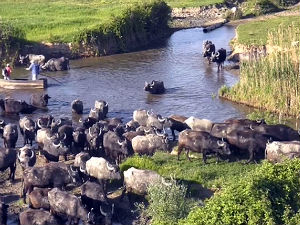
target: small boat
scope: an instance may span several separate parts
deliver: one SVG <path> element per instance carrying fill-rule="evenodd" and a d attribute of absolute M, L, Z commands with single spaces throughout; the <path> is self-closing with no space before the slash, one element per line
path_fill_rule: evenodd
<path fill-rule="evenodd" d="M 9 89 L 43 89 L 47 88 L 47 79 L 45 78 L 41 78 L 41 79 L 33 81 L 34 80 L 22 79 L 8 80 L 0 79 L 0 88 Z"/>

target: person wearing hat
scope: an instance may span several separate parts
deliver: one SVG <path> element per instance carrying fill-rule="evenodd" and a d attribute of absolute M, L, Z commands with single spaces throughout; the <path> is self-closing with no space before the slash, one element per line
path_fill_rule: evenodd
<path fill-rule="evenodd" d="M 25 69 L 27 70 L 31 70 L 32 74 L 32 80 L 37 80 L 38 78 L 39 73 L 40 75 L 40 67 L 39 63 L 35 60 L 36 61 L 31 61 L 31 65 L 27 68 Z"/>
<path fill-rule="evenodd" d="M 4 78 L 4 80 L 10 80 L 10 77 L 12 70 L 10 66 L 10 64 L 7 64 L 5 68 L 2 72 L 2 74 Z"/>

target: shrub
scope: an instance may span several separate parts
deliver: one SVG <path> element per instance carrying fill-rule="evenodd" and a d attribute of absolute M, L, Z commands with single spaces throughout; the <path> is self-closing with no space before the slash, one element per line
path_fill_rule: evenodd
<path fill-rule="evenodd" d="M 191 212 L 187 219 L 181 221 L 179 224 L 184 225 L 198 225 L 203 224 L 207 225 L 212 224 L 251 224 L 255 225 L 264 224 L 295 224 L 299 218 L 300 200 L 300 181 L 299 177 L 300 167 L 300 160 L 296 159 L 280 164 L 273 164 L 265 162 L 253 172 L 249 172 L 245 177 L 229 185 L 222 191 L 214 195 L 214 197 L 208 200 L 205 206 L 196 209 Z"/>
<path fill-rule="evenodd" d="M 185 218 L 191 209 L 192 204 L 191 200 L 186 199 L 187 189 L 184 185 L 178 184 L 172 178 L 168 185 L 163 184 L 165 183 L 160 183 L 149 186 L 148 191 L 148 198 L 149 204 L 146 209 L 143 205 L 138 207 L 142 210 L 142 215 L 149 217 L 151 220 L 151 224 L 156 225 L 172 225 L 176 224 L 179 219 Z"/>

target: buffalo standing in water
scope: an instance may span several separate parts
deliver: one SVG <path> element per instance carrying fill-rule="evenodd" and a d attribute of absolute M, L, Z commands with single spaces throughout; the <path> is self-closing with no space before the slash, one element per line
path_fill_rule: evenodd
<path fill-rule="evenodd" d="M 145 82 L 145 86 L 144 89 L 145 91 L 149 91 L 152 94 L 161 94 L 165 92 L 165 89 L 163 81 L 158 80 L 157 82 L 157 80 L 153 80 L 151 83 Z"/>

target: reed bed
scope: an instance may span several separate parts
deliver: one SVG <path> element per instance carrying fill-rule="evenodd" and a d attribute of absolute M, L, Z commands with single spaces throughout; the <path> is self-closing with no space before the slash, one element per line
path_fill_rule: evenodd
<path fill-rule="evenodd" d="M 290 115 L 299 118 L 300 116 L 300 90 L 299 61 L 300 53 L 299 42 L 300 28 L 294 24 L 287 26 L 280 25 L 277 30 L 268 33 L 267 46 L 267 56 L 256 59 L 254 56 L 252 60 L 242 62 L 240 72 L 240 82 L 231 88 L 224 87 L 220 89 L 219 95 L 234 101 L 244 103 L 259 108 L 285 115 Z"/>

